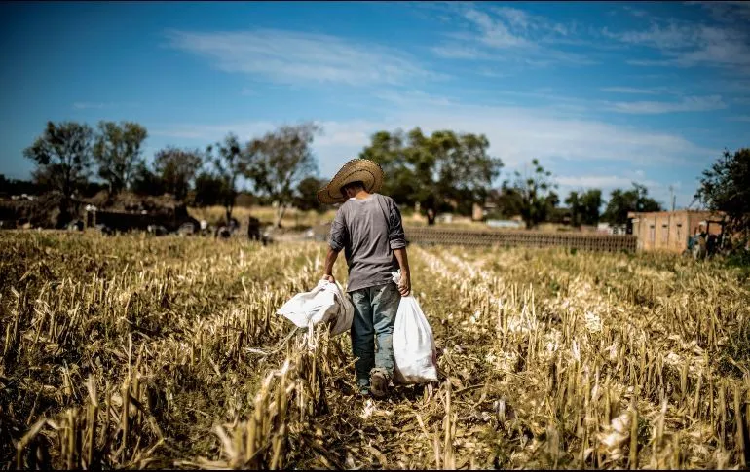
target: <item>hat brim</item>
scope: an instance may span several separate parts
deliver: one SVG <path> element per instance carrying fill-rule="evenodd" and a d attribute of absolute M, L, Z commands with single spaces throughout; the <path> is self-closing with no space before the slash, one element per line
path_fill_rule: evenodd
<path fill-rule="evenodd" d="M 328 184 L 319 190 L 318 195 L 318 200 L 322 203 L 327 204 L 331 204 L 344 202 L 347 198 L 341 193 L 341 188 L 348 184 L 359 181 L 363 182 L 365 189 L 368 193 L 377 193 L 382 187 L 384 179 L 384 173 L 381 166 L 375 162 L 364 159 L 355 159 L 344 164 Z"/>

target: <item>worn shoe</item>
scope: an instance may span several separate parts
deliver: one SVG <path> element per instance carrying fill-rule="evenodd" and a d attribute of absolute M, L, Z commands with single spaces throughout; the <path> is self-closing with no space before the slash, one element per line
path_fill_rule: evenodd
<path fill-rule="evenodd" d="M 390 380 L 388 373 L 380 369 L 373 369 L 370 376 L 370 393 L 374 396 L 380 398 L 385 396 L 388 392 L 388 388 Z"/>

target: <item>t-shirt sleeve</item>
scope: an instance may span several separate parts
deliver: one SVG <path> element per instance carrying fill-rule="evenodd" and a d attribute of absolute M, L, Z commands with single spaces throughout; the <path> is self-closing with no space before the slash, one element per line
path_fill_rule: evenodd
<path fill-rule="evenodd" d="M 406 246 L 406 242 L 403 228 L 401 215 L 399 210 L 393 199 L 389 198 L 388 200 L 390 231 L 389 237 L 391 248 L 394 249 L 404 248 Z"/>
<path fill-rule="evenodd" d="M 330 232 L 329 243 L 330 247 L 335 251 L 341 251 L 345 246 L 347 241 L 348 235 L 343 215 L 344 209 L 342 205 L 338 210 L 332 223 Z"/>

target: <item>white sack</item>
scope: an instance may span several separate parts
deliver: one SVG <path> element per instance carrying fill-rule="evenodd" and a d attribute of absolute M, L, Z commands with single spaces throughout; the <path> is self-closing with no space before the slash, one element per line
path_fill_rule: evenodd
<path fill-rule="evenodd" d="M 335 336 L 350 330 L 353 321 L 354 307 L 338 283 L 331 283 L 323 278 L 312 291 L 297 294 L 280 308 L 277 313 L 287 318 L 298 327 L 303 328 L 317 325 L 323 323 L 332 322 L 331 334 Z"/>
<path fill-rule="evenodd" d="M 394 381 L 401 383 L 423 383 L 437 380 L 436 353 L 430 325 L 414 296 L 410 295 L 406 297 L 401 297 L 397 311 L 394 326 L 393 343 L 395 362 L 395 370 Z M 394 273 L 394 281 L 398 282 L 400 273 Z"/>

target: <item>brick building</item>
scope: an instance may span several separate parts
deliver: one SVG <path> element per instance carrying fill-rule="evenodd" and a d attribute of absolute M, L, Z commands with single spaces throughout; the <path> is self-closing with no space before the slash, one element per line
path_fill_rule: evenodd
<path fill-rule="evenodd" d="M 643 213 L 635 212 L 628 212 L 628 229 L 632 229 L 632 235 L 637 236 L 637 249 L 646 251 L 659 250 L 680 253 L 687 249 L 689 237 L 695 234 L 701 222 L 708 223 L 709 234 L 720 235 L 723 227 L 719 224 L 725 216 L 720 213 L 713 213 L 709 211 L 701 211 L 681 210 L 671 212 L 667 211 Z"/>

